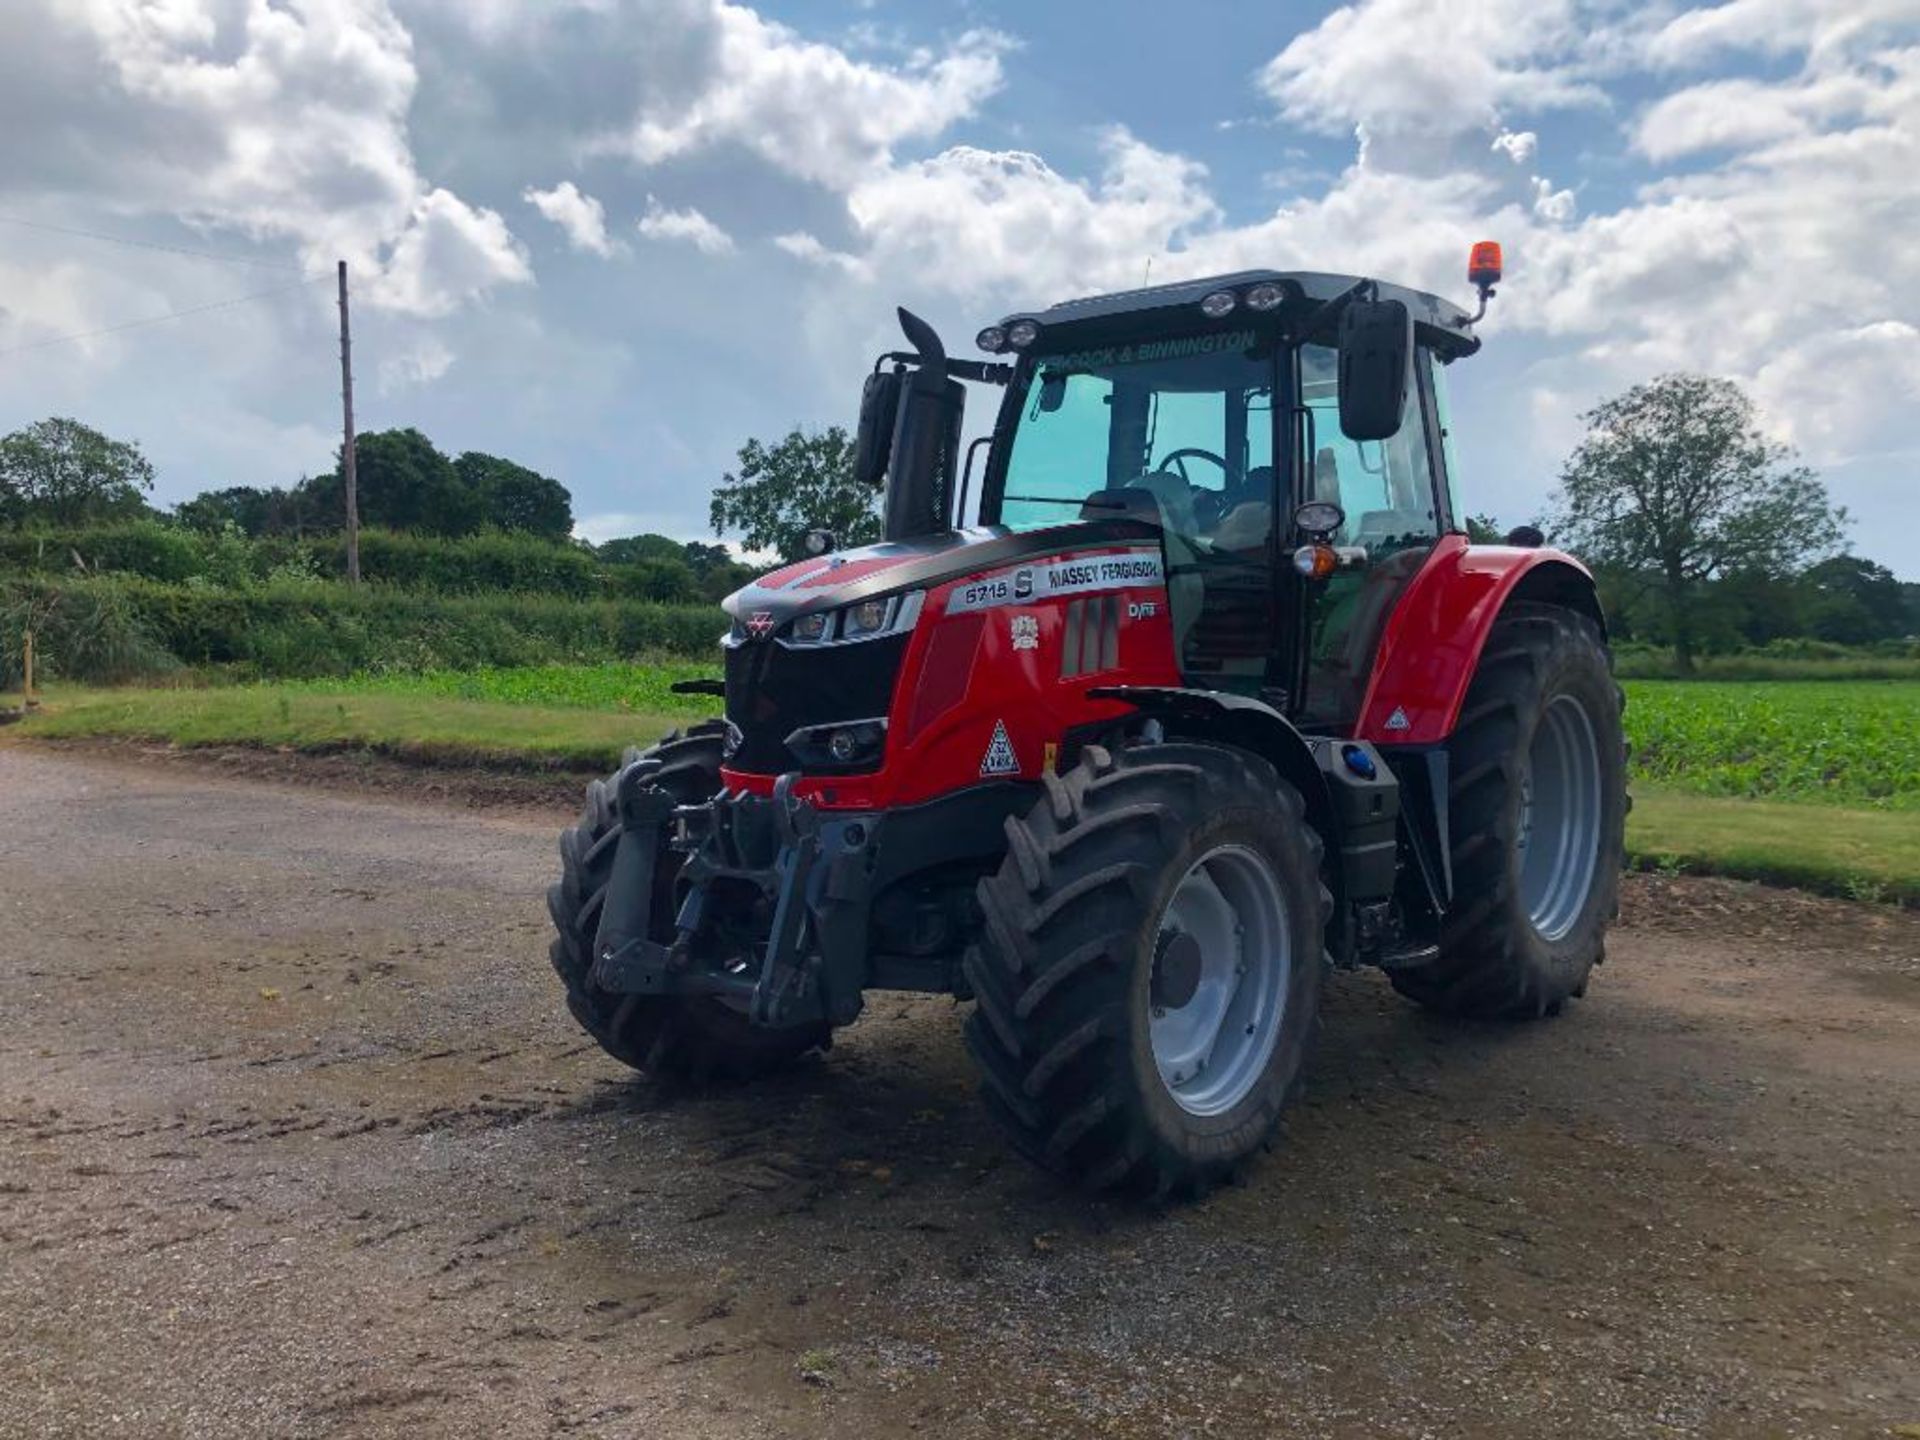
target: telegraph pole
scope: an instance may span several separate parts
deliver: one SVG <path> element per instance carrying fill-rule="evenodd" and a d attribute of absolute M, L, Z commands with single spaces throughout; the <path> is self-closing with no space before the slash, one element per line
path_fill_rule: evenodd
<path fill-rule="evenodd" d="M 359 584 L 360 578 L 356 461 L 347 272 L 347 263 L 342 259 L 338 264 L 338 300 L 340 319 L 340 345 L 342 380 L 343 418 L 342 475 L 344 492 L 347 556 L 347 577 L 350 584 Z"/>

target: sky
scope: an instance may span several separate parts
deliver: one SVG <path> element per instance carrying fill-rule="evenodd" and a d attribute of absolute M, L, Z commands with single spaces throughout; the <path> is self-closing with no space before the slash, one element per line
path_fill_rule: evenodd
<path fill-rule="evenodd" d="M 707 539 L 707 497 L 745 439 L 851 422 L 872 356 L 900 344 L 892 307 L 921 312 L 965 355 L 976 329 L 1008 311 L 1140 283 L 1260 267 L 1363 272 L 1470 302 L 1464 259 L 1476 239 L 1503 242 L 1508 275 L 1480 332 L 1486 346 L 1450 376 L 1466 506 L 1513 524 L 1539 515 L 1593 403 L 1669 370 L 1732 376 L 1851 514 L 1853 550 L 1920 579 L 1920 57 L 1920 0 L 1739 0 L 1690 7 L 1567 0 L 1355 0 L 1355 4 L 789 0 L 9 0 L 0 9 L 0 432 L 58 413 L 139 442 L 156 465 L 163 504 L 218 486 L 286 484 L 332 466 L 339 428 L 334 261 L 351 266 L 359 428 L 417 425 L 445 450 L 501 453 L 563 480 L 588 539 L 648 530 Z"/>

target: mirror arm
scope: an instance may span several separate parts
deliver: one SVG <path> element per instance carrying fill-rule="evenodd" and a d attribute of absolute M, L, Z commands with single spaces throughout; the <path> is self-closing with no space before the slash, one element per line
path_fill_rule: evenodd
<path fill-rule="evenodd" d="M 1363 278 L 1339 294 L 1324 302 L 1306 316 L 1298 329 L 1298 338 L 1305 339 L 1334 323 L 1353 300 L 1377 298 L 1377 282 Z"/>
<path fill-rule="evenodd" d="M 1011 383 L 1014 371 L 1013 365 L 960 359 L 945 358 L 943 370 L 950 377 L 1005 386 Z M 891 361 L 898 367 L 923 364 L 925 357 L 918 354 L 906 352 L 885 352 L 875 360 L 874 369 L 876 374 L 882 364 Z"/>

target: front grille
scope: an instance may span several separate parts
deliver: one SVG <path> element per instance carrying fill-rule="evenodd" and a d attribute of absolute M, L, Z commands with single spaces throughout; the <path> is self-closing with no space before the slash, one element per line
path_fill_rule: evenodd
<path fill-rule="evenodd" d="M 729 767 L 750 773 L 775 775 L 802 768 L 783 741 L 797 729 L 828 723 L 887 716 L 909 635 L 903 634 L 858 643 L 792 649 L 771 641 L 749 641 L 728 647 L 725 653 L 726 715 L 738 732 L 738 743 L 725 760 Z"/>

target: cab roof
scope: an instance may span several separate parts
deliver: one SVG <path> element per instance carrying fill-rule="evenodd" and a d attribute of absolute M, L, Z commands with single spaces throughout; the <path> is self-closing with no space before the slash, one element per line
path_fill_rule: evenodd
<path fill-rule="evenodd" d="M 1216 321 L 1203 317 L 1198 308 L 1203 297 L 1225 289 L 1241 294 L 1259 283 L 1277 283 L 1288 291 L 1289 301 L 1275 314 L 1296 314 L 1335 298 L 1367 277 L 1321 272 L 1286 272 L 1258 269 L 1067 300 L 1042 310 L 1014 312 L 1000 322 L 1003 328 L 1021 320 L 1031 320 L 1041 328 L 1044 345 L 1047 333 L 1071 329 L 1062 339 L 1091 338 L 1138 327 L 1143 320 L 1159 325 L 1190 314 L 1197 328 L 1228 328 L 1246 323 L 1250 313 L 1243 305 Z M 1382 281 L 1374 281 L 1379 298 L 1399 300 L 1408 305 L 1421 343 L 1430 344 L 1448 359 L 1472 353 L 1479 348 L 1465 309 L 1437 296 Z"/>

